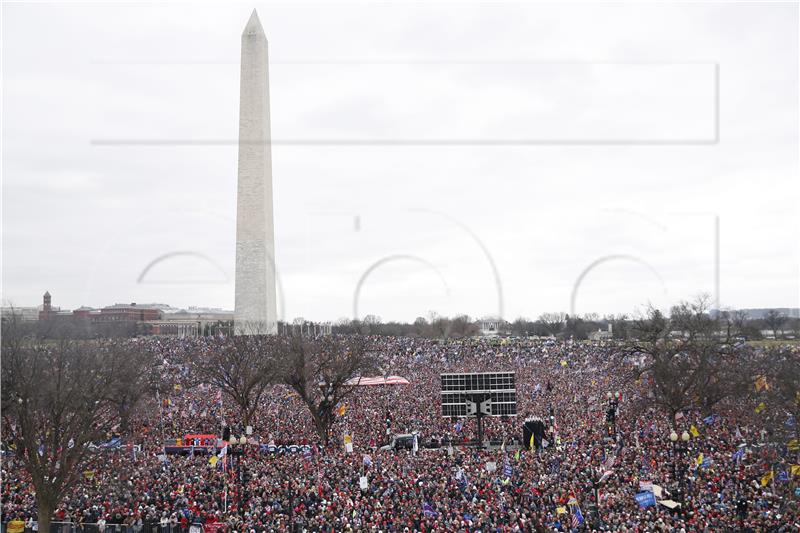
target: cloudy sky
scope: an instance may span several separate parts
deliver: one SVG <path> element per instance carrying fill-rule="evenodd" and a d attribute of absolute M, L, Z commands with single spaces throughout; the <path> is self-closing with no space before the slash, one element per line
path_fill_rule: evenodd
<path fill-rule="evenodd" d="M 233 308 L 240 34 L 254 6 L 269 38 L 276 242 L 283 316 L 323 320 L 369 314 L 406 321 L 429 312 L 533 317 L 550 310 L 607 313 L 631 312 L 649 302 L 662 307 L 704 291 L 727 307 L 799 306 L 798 9 L 795 3 L 321 3 L 226 3 L 212 4 L 15 3 L 2 6 L 3 71 L 2 298 L 18 306 L 37 305 L 46 289 L 63 309 L 134 301 Z"/>

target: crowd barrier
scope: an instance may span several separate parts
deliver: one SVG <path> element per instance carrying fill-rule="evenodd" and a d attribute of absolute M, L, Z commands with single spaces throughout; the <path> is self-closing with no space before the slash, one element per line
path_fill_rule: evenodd
<path fill-rule="evenodd" d="M 151 525 L 131 526 L 113 524 L 81 523 L 53 521 L 50 525 L 50 529 L 49 533 L 223 533 L 224 529 L 223 524 L 212 524 L 208 526 L 188 526 L 174 525 L 169 524 L 165 525 L 155 524 Z M 26 528 L 23 533 L 38 533 L 38 527 L 34 528 Z M 7 533 L 8 522 L 2 523 L 2 533 Z"/>

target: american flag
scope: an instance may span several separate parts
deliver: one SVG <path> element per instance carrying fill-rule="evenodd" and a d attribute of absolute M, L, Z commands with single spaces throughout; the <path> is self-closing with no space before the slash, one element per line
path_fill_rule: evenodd
<path fill-rule="evenodd" d="M 576 505 L 572 507 L 571 522 L 571 528 L 577 528 L 584 523 L 584 518 L 581 512 L 579 507 Z"/>

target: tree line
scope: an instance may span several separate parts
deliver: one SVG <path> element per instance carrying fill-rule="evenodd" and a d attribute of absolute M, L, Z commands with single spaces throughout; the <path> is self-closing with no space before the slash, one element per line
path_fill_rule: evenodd
<path fill-rule="evenodd" d="M 567 339 L 588 340 L 595 331 L 611 332 L 611 339 L 619 341 L 634 340 L 638 335 L 637 324 L 641 323 L 642 317 L 623 314 L 613 314 L 601 316 L 596 313 L 572 316 L 564 312 L 544 312 L 536 320 L 520 317 L 510 322 L 498 320 L 498 334 L 519 337 L 551 337 Z M 341 319 L 333 325 L 333 333 L 416 337 L 425 338 L 456 339 L 477 335 L 481 332 L 481 321 L 464 314 L 448 317 L 432 312 L 426 317 L 418 317 L 411 323 L 392 321 L 385 322 L 375 315 L 368 315 L 362 319 Z M 778 310 L 768 310 L 762 318 L 750 318 L 744 311 L 732 310 L 717 311 L 710 309 L 708 296 L 699 296 L 703 301 L 703 312 L 717 327 L 716 336 L 734 335 L 743 340 L 763 340 L 762 331 L 771 332 L 773 339 L 800 339 L 800 318 L 790 317 Z M 670 316 L 681 313 L 687 304 L 683 303 L 672 307 Z M 678 328 L 684 325 L 674 320 L 671 325 Z M 680 329 L 673 329 L 671 333 L 680 334 Z"/>
<path fill-rule="evenodd" d="M 131 417 L 142 404 L 170 387 L 163 379 L 164 355 L 155 343 L 124 339 L 45 338 L 11 319 L 2 323 L 2 441 L 11 447 L 30 475 L 36 496 L 41 531 L 48 531 L 51 513 L 82 472 L 92 452 L 90 445 L 116 434 L 126 435 Z M 660 408 L 675 425 L 679 413 L 695 409 L 710 417 L 722 401 L 756 406 L 770 430 L 798 432 L 800 413 L 800 349 L 784 345 L 756 349 L 741 340 L 747 321 L 733 313 L 709 313 L 707 297 L 675 306 L 668 316 L 653 308 L 637 319 L 624 319 L 628 339 L 608 347 L 611 367 L 627 376 L 631 386 L 641 388 L 638 401 L 643 409 Z M 296 335 L 243 335 L 181 340 L 189 347 L 202 345 L 202 350 L 188 349 L 181 363 L 189 367 L 185 385 L 209 384 L 226 396 L 237 411 L 239 425 L 250 426 L 273 386 L 291 389 L 308 411 L 321 444 L 326 446 L 337 418 L 335 410 L 355 388 L 345 384 L 356 375 L 382 375 L 386 363 L 363 329 L 365 322 L 370 335 L 388 334 L 379 320 L 371 318 L 360 323 L 357 335 L 308 336 Z M 472 334 L 476 325 L 466 317 L 447 319 L 435 315 L 414 325 L 432 336 L 450 338 Z M 533 324 L 550 335 L 564 335 L 571 318 L 554 313 L 543 315 Z M 795 425 L 784 424 L 792 416 Z"/>
<path fill-rule="evenodd" d="M 30 475 L 36 498 L 40 531 L 48 531 L 53 511 L 90 462 L 93 446 L 106 441 L 112 436 L 128 434 L 131 417 L 144 402 L 158 398 L 158 391 L 172 390 L 171 384 L 163 381 L 163 365 L 167 364 L 157 344 L 126 339 L 46 338 L 10 319 L 2 323 L 2 366 L 1 370 L 2 432 L 5 449 L 16 456 Z M 238 411 L 238 425 L 245 427 L 252 424 L 256 413 L 272 386 L 287 386 L 308 409 L 321 444 L 327 446 L 336 419 L 334 409 L 355 389 L 345 384 L 350 378 L 378 372 L 379 356 L 368 348 L 365 337 L 322 337 L 245 335 L 184 340 L 190 348 L 194 342 L 203 342 L 203 350 L 187 350 L 186 364 L 190 370 L 182 385 L 210 384 L 226 396 Z"/>

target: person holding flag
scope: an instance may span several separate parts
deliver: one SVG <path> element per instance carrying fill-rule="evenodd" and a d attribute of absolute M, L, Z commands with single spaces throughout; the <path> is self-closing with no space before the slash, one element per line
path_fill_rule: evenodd
<path fill-rule="evenodd" d="M 571 528 L 576 529 L 583 525 L 585 521 L 577 501 L 576 497 L 571 497 L 568 503 L 570 510 L 571 517 L 570 522 Z"/>

